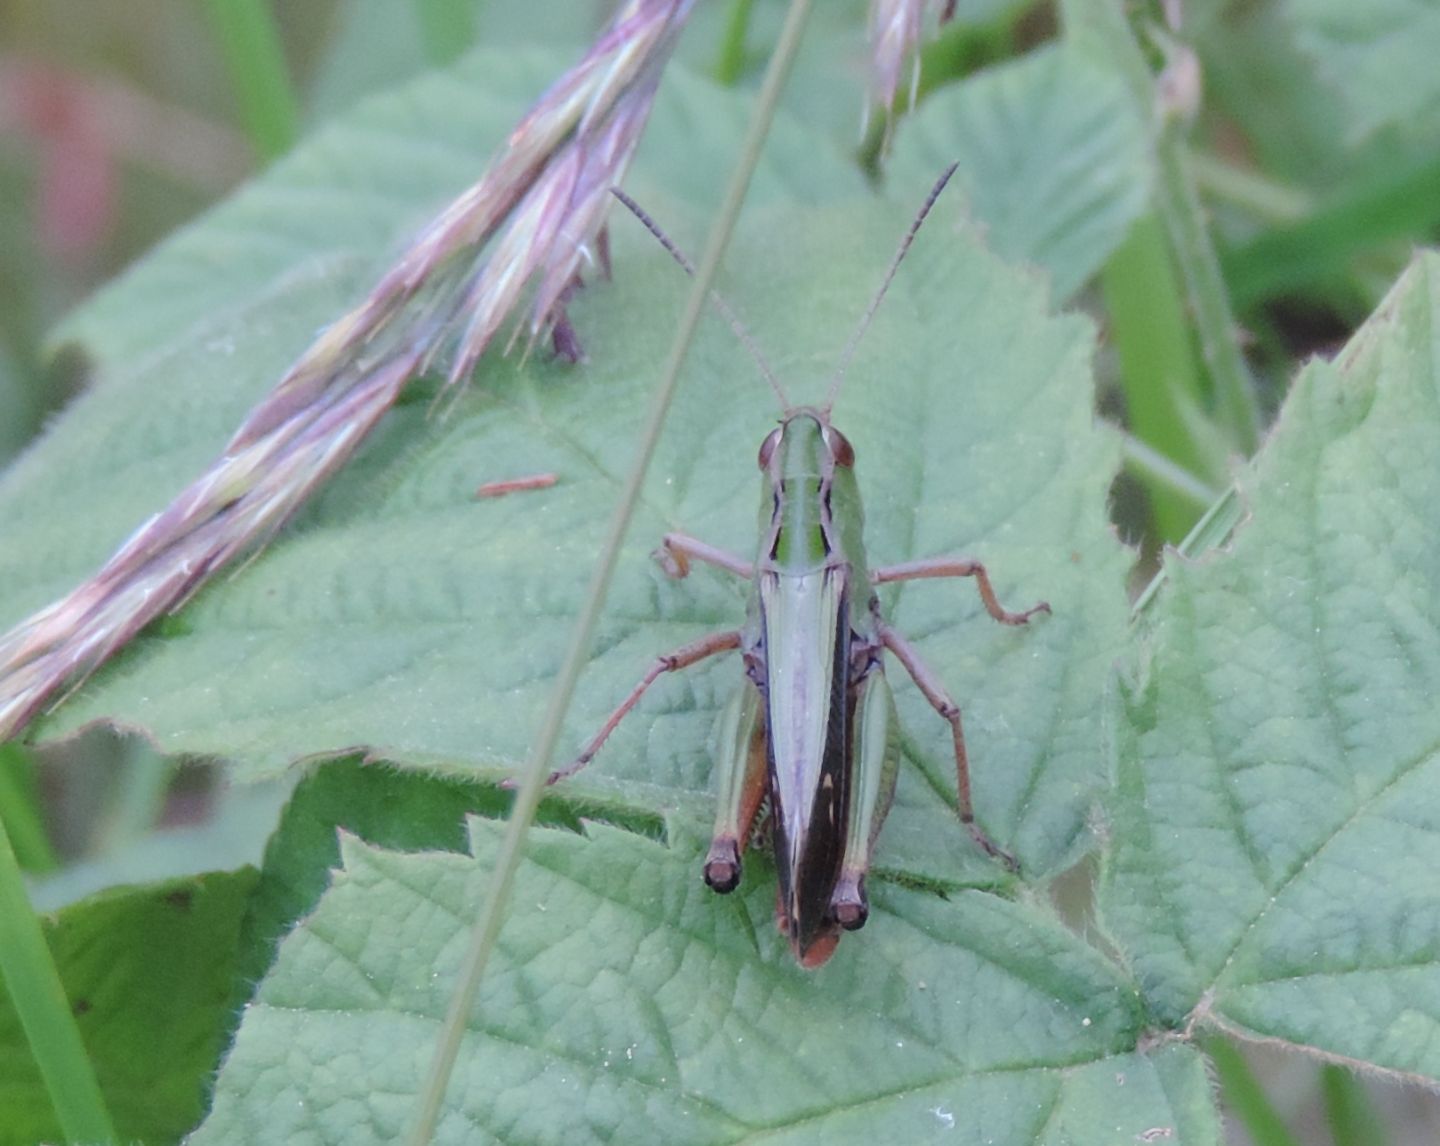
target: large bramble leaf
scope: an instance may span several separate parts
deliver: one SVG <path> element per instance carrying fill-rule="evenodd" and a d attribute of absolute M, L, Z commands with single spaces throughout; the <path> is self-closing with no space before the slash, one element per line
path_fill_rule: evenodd
<path fill-rule="evenodd" d="M 1440 1046 L 1434 1037 L 1440 1006 L 1440 896 L 1434 874 L 1440 859 L 1440 709 L 1440 544 L 1432 522 L 1440 491 L 1434 448 L 1440 414 L 1435 362 L 1440 259 L 1422 255 L 1335 363 L 1314 362 L 1299 376 L 1268 447 L 1240 483 L 1251 514 L 1229 552 L 1195 565 L 1168 561 L 1170 583 L 1156 608 L 1150 664 L 1123 699 L 1114 852 L 1102 899 L 1105 922 L 1125 951 L 1157 1016 L 1170 1026 L 1197 1020 L 1409 1073 L 1440 1078 Z"/>
<path fill-rule="evenodd" d="M 1185 1046 L 1135 1053 L 1140 1011 L 1127 980 L 1099 954 L 1042 912 L 972 891 L 947 904 L 927 894 L 891 888 L 879 895 L 873 934 L 815 974 L 794 967 L 767 922 L 771 891 L 753 888 L 715 911 L 714 899 L 660 844 L 596 825 L 588 837 L 537 829 L 518 879 L 515 902 L 528 908 L 508 926 L 466 1032 L 434 1141 L 615 1142 L 975 1141 L 1048 1144 L 1151 1141 L 1216 1142 L 1218 1134 L 1199 1055 Z M 250 1008 L 219 1078 L 213 1114 L 192 1140 L 198 1144 L 284 1140 L 392 1142 L 403 1135 L 448 1002 L 448 989 L 500 830 L 482 820 L 472 824 L 475 856 L 390 853 L 347 838 L 333 888 L 282 946 L 278 961 Z"/>

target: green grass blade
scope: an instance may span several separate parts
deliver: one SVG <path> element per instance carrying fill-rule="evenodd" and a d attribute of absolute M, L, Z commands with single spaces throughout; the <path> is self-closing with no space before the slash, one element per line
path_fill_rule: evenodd
<path fill-rule="evenodd" d="M 1244 1127 L 1256 1146 L 1300 1146 L 1270 1102 L 1243 1055 L 1235 1045 L 1221 1037 L 1208 1041 L 1206 1048 L 1215 1066 L 1225 1099 L 1236 1118 Z"/>
<path fill-rule="evenodd" d="M 98 1143 L 116 1141 L 114 1129 L 39 922 L 29 903 L 21 872 L 4 825 L 0 819 L 0 977 L 6 987 L 67 1139 L 72 1142 Z"/>
<path fill-rule="evenodd" d="M 726 25 L 714 71 L 715 80 L 725 86 L 735 86 L 743 73 L 746 56 L 746 40 L 754 0 L 732 0 L 731 10 Z"/>
<path fill-rule="evenodd" d="M 1134 437 L 1180 469 L 1211 478 L 1223 472 L 1224 460 L 1209 453 L 1180 409 L 1182 401 L 1197 409 L 1202 401 L 1200 373 L 1192 348 L 1181 289 L 1166 248 L 1164 232 L 1154 214 L 1141 219 L 1106 264 L 1101 280 L 1112 340 L 1118 356 L 1128 423 Z M 1147 475 L 1141 476 L 1151 501 L 1158 534 L 1164 541 L 1181 539 L 1199 514 L 1192 499 Z"/>
<path fill-rule="evenodd" d="M 1333 1064 L 1326 1064 L 1320 1070 L 1320 1085 L 1327 1116 L 1327 1123 L 1335 1146 L 1384 1146 L 1393 1139 L 1382 1130 L 1384 1123 L 1373 1106 L 1362 1082 L 1350 1069 Z"/>
<path fill-rule="evenodd" d="M 9 834 L 19 863 L 24 870 L 37 874 L 54 871 L 59 865 L 41 817 L 27 750 L 17 743 L 0 744 L 0 826 Z"/>
<path fill-rule="evenodd" d="M 275 21 L 267 5 L 260 0 L 208 0 L 206 7 L 235 89 L 245 131 L 258 156 L 266 162 L 288 151 L 298 134 L 299 111 Z"/>

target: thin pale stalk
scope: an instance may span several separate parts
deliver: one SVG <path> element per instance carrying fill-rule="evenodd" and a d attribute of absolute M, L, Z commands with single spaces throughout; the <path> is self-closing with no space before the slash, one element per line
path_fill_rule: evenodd
<path fill-rule="evenodd" d="M 503 921 L 525 838 L 536 811 L 566 711 L 570 705 L 617 559 L 678 383 L 678 379 L 771 124 L 780 94 L 795 57 L 812 0 L 793 0 L 773 54 L 735 171 L 696 275 L 679 328 L 651 402 L 636 459 L 623 490 L 533 752 L 527 762 L 482 910 L 474 925 L 452 999 L 418 1103 L 415 1122 L 406 1141 L 412 1146 L 423 1146 L 431 1140 L 483 974 Z"/>
<path fill-rule="evenodd" d="M 164 810 L 171 783 L 177 771 L 177 762 L 165 756 L 145 739 L 136 737 L 125 741 L 122 766 L 119 770 L 117 790 L 108 803 L 90 851 L 93 856 L 105 856 L 141 837 L 155 828 Z"/>
<path fill-rule="evenodd" d="M 1122 439 L 1122 453 L 1125 465 L 1134 475 L 1149 484 L 1159 485 L 1200 512 L 1206 511 L 1223 493 L 1143 441 L 1129 434 L 1123 434 Z"/>
<path fill-rule="evenodd" d="M 0 818 L 0 980 L 6 988 L 66 1139 L 76 1143 L 100 1143 L 118 1140 L 39 920 L 31 907 L 17 860 L 3 822 Z"/>
<path fill-rule="evenodd" d="M 1210 153 L 1192 149 L 1189 153 L 1189 166 L 1199 190 L 1213 199 L 1223 202 L 1267 224 L 1289 224 L 1305 217 L 1314 209 L 1314 197 L 1302 189 L 1224 160 Z"/>
<path fill-rule="evenodd" d="M 1237 489 L 1232 486 L 1219 496 L 1176 549 L 1177 554 L 1183 559 L 1192 559 L 1224 544 L 1244 515 L 1244 507 Z M 1162 566 L 1136 600 L 1132 608 L 1132 616 L 1136 616 L 1145 610 L 1158 593 L 1168 574 L 1168 566 Z"/>

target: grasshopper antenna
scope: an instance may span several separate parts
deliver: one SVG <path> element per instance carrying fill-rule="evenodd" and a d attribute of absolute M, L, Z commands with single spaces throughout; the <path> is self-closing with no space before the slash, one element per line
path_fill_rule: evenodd
<path fill-rule="evenodd" d="M 951 164 L 936 181 L 898 248 L 879 288 L 843 350 L 839 359 L 823 409 L 828 413 L 832 408 L 847 370 L 862 338 L 872 321 L 914 239 L 938 198 L 960 165 L 956 162 Z"/>
<path fill-rule="evenodd" d="M 768 362 L 751 335 L 727 302 L 716 290 L 710 290 L 709 301 L 728 323 L 737 338 L 752 356 L 761 374 L 786 410 L 791 409 L 791 404 Z M 695 268 L 688 258 L 663 231 L 652 217 L 624 191 L 618 187 L 611 187 L 611 194 L 635 216 L 690 277 L 694 278 Z"/>

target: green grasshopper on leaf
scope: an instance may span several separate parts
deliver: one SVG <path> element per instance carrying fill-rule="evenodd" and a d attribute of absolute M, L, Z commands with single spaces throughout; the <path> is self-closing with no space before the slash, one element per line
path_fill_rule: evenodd
<path fill-rule="evenodd" d="M 767 796 L 778 879 L 777 920 L 801 966 L 817 968 L 831 956 L 843 931 L 861 928 L 869 913 L 864 881 L 878 834 L 891 804 L 900 756 L 898 717 L 883 669 L 883 652 L 893 653 L 952 731 L 960 818 L 983 851 L 1013 868 L 1014 860 L 987 837 L 974 820 L 960 709 L 911 644 L 885 621 L 874 589 L 883 583 L 926 578 L 973 577 L 987 612 L 1002 624 L 1019 625 L 1050 607 L 1044 601 L 1019 614 L 1003 609 L 980 562 L 949 556 L 868 569 L 862 537 L 863 515 L 850 441 L 831 424 L 830 411 L 847 365 L 922 223 L 956 168 L 952 166 L 938 181 L 902 241 L 879 290 L 843 353 L 824 407 L 791 405 L 742 326 L 719 296 L 711 297 L 747 346 L 786 409 L 779 426 L 766 437 L 757 456 L 762 478 L 761 539 L 753 562 L 680 533 L 666 535 L 656 557 L 671 577 L 687 576 L 691 561 L 701 561 L 751 581 L 753 589 L 744 627 L 708 635 L 658 658 L 571 765 L 550 775 L 551 784 L 582 769 L 655 680 L 721 652 L 739 649 L 743 657 L 744 681 L 720 717 L 717 763 L 718 812 L 703 872 L 706 883 L 720 894 L 735 890 L 741 878 L 741 856 Z M 688 271 L 691 265 L 642 210 L 619 191 L 615 192 Z"/>

